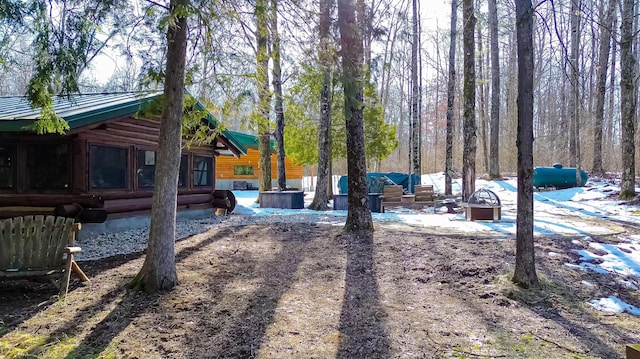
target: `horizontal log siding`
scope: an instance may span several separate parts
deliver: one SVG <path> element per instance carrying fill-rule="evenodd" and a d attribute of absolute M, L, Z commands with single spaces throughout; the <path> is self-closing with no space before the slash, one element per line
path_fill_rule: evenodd
<path fill-rule="evenodd" d="M 16 193 L 12 191 L 3 191 L 0 195 L 0 219 L 17 215 L 41 213 L 51 214 L 56 206 L 77 203 L 88 208 L 105 208 L 110 215 L 115 214 L 126 216 L 132 213 L 141 212 L 147 213 L 150 208 L 153 190 L 149 188 L 135 189 L 136 168 L 134 168 L 137 150 L 157 150 L 160 123 L 157 121 L 125 117 L 118 118 L 98 125 L 92 125 L 72 131 L 62 139 L 59 135 L 9 134 L 0 134 L 2 141 L 24 144 L 48 142 L 66 142 L 70 144 L 72 167 L 72 186 L 68 193 Z M 216 159 L 212 145 L 183 147 L 183 154 L 189 156 L 187 186 L 178 188 L 178 209 L 212 208 L 213 192 L 215 185 L 215 177 Z M 88 188 L 89 165 L 89 149 L 92 144 L 125 148 L 129 149 L 129 188 L 104 190 Z M 194 154 L 213 158 L 213 186 L 194 187 L 192 176 L 193 169 L 192 161 Z M 90 195 L 100 196 L 101 203 L 91 203 Z M 18 178 L 24 181 L 25 173 L 19 173 Z"/>
<path fill-rule="evenodd" d="M 220 156 L 216 158 L 216 179 L 227 180 L 242 180 L 259 179 L 259 170 L 258 166 L 259 158 L 259 151 L 254 149 L 248 149 L 247 155 L 237 158 L 225 156 Z M 290 159 L 285 158 L 285 165 L 286 175 L 288 179 L 302 179 L 303 175 L 303 166 L 294 164 Z M 234 175 L 234 165 L 254 165 L 254 175 Z M 277 158 L 274 152 L 271 157 L 272 167 L 272 179 L 277 179 Z"/>

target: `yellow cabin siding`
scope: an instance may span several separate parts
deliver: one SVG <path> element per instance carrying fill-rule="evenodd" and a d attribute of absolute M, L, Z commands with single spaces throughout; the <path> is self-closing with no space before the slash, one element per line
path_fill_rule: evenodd
<path fill-rule="evenodd" d="M 223 156 L 216 157 L 216 179 L 223 180 L 250 180 L 259 178 L 259 169 L 258 165 L 259 161 L 259 151 L 254 149 L 248 149 L 247 154 L 238 158 Z M 302 179 L 303 175 L 303 166 L 294 164 L 292 161 L 285 157 L 285 168 L 287 179 Z M 254 165 L 254 175 L 234 175 L 234 165 Z M 272 154 L 271 158 L 272 172 L 272 179 L 277 179 L 277 159 L 276 154 Z"/>

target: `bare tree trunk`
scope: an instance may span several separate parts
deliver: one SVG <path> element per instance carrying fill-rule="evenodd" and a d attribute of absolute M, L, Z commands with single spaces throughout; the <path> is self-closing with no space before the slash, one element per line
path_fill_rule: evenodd
<path fill-rule="evenodd" d="M 492 88 L 491 95 L 491 111 L 490 140 L 489 173 L 490 178 L 500 178 L 499 143 L 500 111 L 500 64 L 498 42 L 498 25 L 496 0 L 489 0 L 489 22 L 491 37 L 490 43 L 491 51 L 491 65 L 492 77 L 491 84 Z"/>
<path fill-rule="evenodd" d="M 571 52 L 569 61 L 571 74 L 570 81 L 572 86 L 571 91 L 571 98 L 569 104 L 570 127 L 569 138 L 569 165 L 575 168 L 579 166 L 578 160 L 579 154 L 578 155 L 579 115 L 580 100 L 579 91 L 580 87 L 579 82 L 579 65 L 578 60 L 579 56 L 580 36 L 580 18 L 579 14 L 580 8 L 580 0 L 571 0 Z"/>
<path fill-rule="evenodd" d="M 152 292 L 171 290 L 178 282 L 174 249 L 176 220 L 178 177 L 180 165 L 182 132 L 183 104 L 187 38 L 187 17 L 183 15 L 188 0 L 171 0 L 170 5 L 171 15 L 176 17 L 176 22 L 168 27 L 167 34 L 167 51 L 166 74 L 164 88 L 165 99 L 161 124 L 156 171 L 148 245 L 145 260 L 140 271 L 130 284 L 131 288 Z"/>
<path fill-rule="evenodd" d="M 572 13 L 577 19 L 577 31 L 574 33 L 575 37 L 575 42 L 572 38 L 573 52 L 572 57 L 575 65 L 573 68 L 573 77 L 572 81 L 574 88 L 573 97 L 574 95 L 574 104 L 575 104 L 573 116 L 574 132 L 574 136 L 576 176 L 576 183 L 581 183 L 580 171 L 582 167 L 581 150 L 581 136 L 580 138 L 581 121 L 580 110 L 582 106 L 581 95 L 581 91 L 580 62 L 579 62 L 581 51 L 581 38 L 580 34 L 581 30 L 581 18 L 580 13 L 582 5 L 581 0 L 575 0 L 571 2 L 575 5 L 577 1 L 576 9 Z"/>
<path fill-rule="evenodd" d="M 535 259 L 533 223 L 533 187 L 532 183 L 533 171 L 533 73 L 534 69 L 533 52 L 533 10 L 531 6 L 531 0 L 516 0 L 516 15 L 518 58 L 518 132 L 517 136 L 518 158 L 518 173 L 516 252 L 516 261 L 513 281 L 526 288 L 539 285 L 535 267 Z"/>
<path fill-rule="evenodd" d="M 635 197 L 635 132 L 636 94 L 637 86 L 634 72 L 636 64 L 636 59 L 633 50 L 634 37 L 633 28 L 635 0 L 622 0 L 623 7 L 622 14 L 620 47 L 621 53 L 621 57 L 620 61 L 621 65 L 620 77 L 621 95 L 621 111 L 622 133 L 621 141 L 622 145 L 622 179 L 620 195 L 620 199 L 630 199 Z"/>
<path fill-rule="evenodd" d="M 615 105 L 616 81 L 617 48 L 617 40 L 614 33 L 612 33 L 611 46 L 611 66 L 609 88 L 610 89 L 609 93 L 608 110 L 607 116 L 608 120 L 608 124 L 605 138 L 608 140 L 608 151 L 613 152 L 614 150 L 613 142 L 615 122 L 616 122 L 614 114 Z M 615 9 L 613 15 L 612 29 L 618 28 L 617 27 L 618 18 Z"/>
<path fill-rule="evenodd" d="M 410 173 L 417 175 L 419 179 L 421 175 L 421 158 L 420 143 L 421 127 L 419 103 L 420 93 L 420 88 L 418 78 L 418 53 L 420 46 L 418 39 L 418 9 L 417 0 L 412 0 L 413 16 L 412 28 L 413 30 L 412 39 L 411 72 L 412 94 L 411 105 L 412 125 L 411 142 L 412 140 L 411 153 L 412 164 Z M 412 175 L 409 180 L 413 180 Z"/>
<path fill-rule="evenodd" d="M 385 49 L 381 85 L 382 106 L 386 109 L 389 101 L 389 91 L 391 79 L 392 78 L 391 73 L 392 68 L 391 64 L 395 57 L 395 46 L 398 33 L 402 27 L 403 23 L 402 21 L 396 21 L 392 31 L 390 31 L 385 45 Z M 396 16 L 399 17 L 405 7 L 405 0 L 401 0 L 400 9 Z"/>
<path fill-rule="evenodd" d="M 331 112 L 331 99 L 330 95 L 331 83 L 331 57 L 329 52 L 332 40 L 330 35 L 332 0 L 321 0 L 320 5 L 319 38 L 320 37 L 319 61 L 323 75 L 323 83 L 320 98 L 320 102 L 321 116 L 318 128 L 318 179 L 314 199 L 308 208 L 316 210 L 327 210 L 329 178 L 330 170 L 330 134 Z"/>
<path fill-rule="evenodd" d="M 269 54 L 268 56 L 267 46 L 269 34 L 267 25 L 268 21 L 267 6 L 267 0 L 257 0 L 255 5 L 256 29 L 256 79 L 258 91 L 257 117 L 258 125 L 259 147 L 259 165 L 260 169 L 259 182 L 259 191 L 270 191 L 272 187 L 271 151 L 269 114 L 270 110 L 270 97 L 268 71 Z"/>
<path fill-rule="evenodd" d="M 276 127 L 275 136 L 277 148 L 277 170 L 278 174 L 277 181 L 279 190 L 283 191 L 287 189 L 286 178 L 285 157 L 284 134 L 285 120 L 283 107 L 282 86 L 281 63 L 281 50 L 280 39 L 278 31 L 278 13 L 277 6 L 278 0 L 271 0 L 271 11 L 272 15 L 271 20 L 272 44 L 271 54 L 273 61 L 273 67 L 272 71 L 274 92 L 275 96 L 274 106 L 276 118 Z"/>
<path fill-rule="evenodd" d="M 484 66 L 483 55 L 484 51 L 482 39 L 482 25 L 477 25 L 478 51 L 478 70 L 479 72 L 478 76 L 480 79 L 479 84 L 480 120 L 481 128 L 482 148 L 483 164 L 485 173 L 488 173 L 488 158 L 487 115 L 487 102 L 484 77 Z"/>
<path fill-rule="evenodd" d="M 343 75 L 344 97 L 345 103 L 344 107 L 347 137 L 348 206 L 348 213 L 345 225 L 345 231 L 373 230 L 373 224 L 370 210 L 368 204 L 368 188 L 366 178 L 366 161 L 364 145 L 363 116 L 363 86 L 362 65 L 363 61 L 362 28 L 362 14 L 356 15 L 356 7 L 353 0 L 338 0 L 338 20 L 340 32 Z"/>
<path fill-rule="evenodd" d="M 604 174 L 602 159 L 602 148 L 604 115 L 604 111 L 606 90 L 606 83 L 608 68 L 611 37 L 611 31 L 612 19 L 615 8 L 616 0 L 609 0 L 609 4 L 605 13 L 605 0 L 601 0 L 600 8 L 601 28 L 600 26 L 601 33 L 599 47 L 599 53 L 598 66 L 596 72 L 597 87 L 594 129 L 594 149 L 592 170 L 592 174 L 600 176 Z"/>
<path fill-rule="evenodd" d="M 476 134 L 475 105 L 475 41 L 474 36 L 476 20 L 473 0 L 463 0 L 463 36 L 464 66 L 464 77 L 463 92 L 464 110 L 463 133 L 464 141 L 462 179 L 463 200 L 465 201 L 469 199 L 475 190 L 475 181 L 476 171 L 475 167 L 476 159 L 476 143 L 477 139 Z"/>
<path fill-rule="evenodd" d="M 457 14 L 458 0 L 452 0 L 451 5 L 451 18 L 449 56 L 448 71 L 447 98 L 447 107 L 446 140 L 445 169 L 445 195 L 452 195 L 453 160 L 453 134 L 454 112 L 455 90 L 456 79 L 455 64 L 455 58 L 457 27 Z"/>

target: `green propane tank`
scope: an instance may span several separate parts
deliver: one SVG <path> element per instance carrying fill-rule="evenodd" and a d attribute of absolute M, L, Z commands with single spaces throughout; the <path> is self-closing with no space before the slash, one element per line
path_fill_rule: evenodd
<path fill-rule="evenodd" d="M 588 179 L 586 171 L 580 170 L 580 183 L 577 183 L 576 168 L 564 168 L 561 164 L 557 163 L 550 167 L 535 167 L 533 177 L 533 187 L 554 187 L 557 189 L 563 189 L 575 187 L 580 187 L 585 185 Z"/>

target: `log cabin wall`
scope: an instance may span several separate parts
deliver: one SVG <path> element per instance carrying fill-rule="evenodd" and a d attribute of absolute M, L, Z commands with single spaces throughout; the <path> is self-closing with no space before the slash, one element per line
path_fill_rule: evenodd
<path fill-rule="evenodd" d="M 218 184 L 218 188 L 223 189 L 232 189 L 233 181 L 247 181 L 257 187 L 257 182 L 259 178 L 259 150 L 248 147 L 247 155 L 237 158 L 225 156 L 221 156 L 217 157 L 216 166 L 216 179 Z M 285 168 L 287 179 L 287 186 L 291 188 L 301 188 L 303 173 L 303 166 L 294 164 L 289 158 L 285 157 Z M 277 156 L 273 152 L 271 157 L 272 175 L 272 181 L 277 181 Z M 253 174 L 236 174 L 236 166 L 246 166 L 253 167 Z"/>
<path fill-rule="evenodd" d="M 29 214 L 49 214 L 58 210 L 63 211 L 65 205 L 77 204 L 81 210 L 93 208 L 104 212 L 91 218 L 116 217 L 129 213 L 138 213 L 150 210 L 153 186 L 140 184 L 138 173 L 139 168 L 138 151 L 154 152 L 158 149 L 159 129 L 159 122 L 126 116 L 72 130 L 66 136 L 52 135 L 37 135 L 25 133 L 0 134 L 0 145 L 12 146 L 16 152 L 12 159 L 15 168 L 16 184 L 13 188 L 0 189 L 0 218 Z M 216 158 L 213 146 L 193 146 L 183 150 L 182 160 L 186 160 L 181 177 L 182 184 L 179 188 L 178 203 L 180 209 L 201 208 L 212 208 L 212 194 L 215 188 L 215 172 Z M 68 148 L 69 184 L 65 188 L 53 190 L 33 190 L 28 186 L 29 179 L 26 162 L 28 147 L 42 143 L 53 143 L 66 144 Z M 92 163 L 91 154 L 92 146 L 120 149 L 126 151 L 126 180 L 117 188 L 102 188 L 92 184 Z M 201 176 L 199 186 L 195 184 L 194 160 L 204 161 L 205 169 L 195 169 Z M 150 157 L 155 167 L 155 154 Z"/>
<path fill-rule="evenodd" d="M 141 184 L 139 173 L 142 159 L 138 156 L 140 151 L 157 151 L 160 128 L 159 121 L 129 117 L 105 123 L 86 131 L 78 133 L 78 142 L 82 141 L 84 147 L 82 151 L 85 155 L 85 164 L 80 170 L 88 193 L 99 195 L 105 199 L 105 208 L 109 214 L 146 210 L 151 208 L 151 197 L 153 193 L 153 186 Z M 185 173 L 178 189 L 178 204 L 187 208 L 193 205 L 207 206 L 211 207 L 212 193 L 215 187 L 215 159 L 213 146 L 192 146 L 182 151 L 182 160 L 187 162 L 180 170 Z M 91 159 L 91 146 L 100 146 L 121 148 L 127 150 L 127 181 L 126 188 L 101 189 L 92 187 Z M 197 157 L 205 157 L 211 160 L 210 178 L 207 185 L 194 185 L 194 162 Z M 155 156 L 151 156 L 153 165 L 155 166 Z"/>

